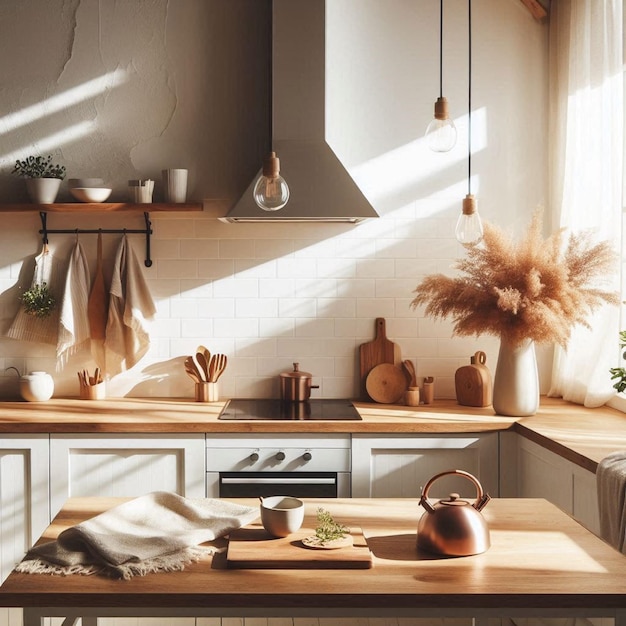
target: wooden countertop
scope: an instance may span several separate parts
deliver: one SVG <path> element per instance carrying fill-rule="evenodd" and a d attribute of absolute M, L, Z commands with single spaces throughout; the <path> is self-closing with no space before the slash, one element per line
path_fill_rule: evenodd
<path fill-rule="evenodd" d="M 222 553 L 193 564 L 181 572 L 151 574 L 125 581 L 93 576 L 59 576 L 11 574 L 0 588 L 0 606 L 89 607 L 167 607 L 236 608 L 250 615 L 270 607 L 318 615 L 327 610 L 370 610 L 370 615 L 402 609 L 412 613 L 430 609 L 445 615 L 456 610 L 490 608 L 495 612 L 509 609 L 544 608 L 552 610 L 598 609 L 598 616 L 608 614 L 608 610 L 626 607 L 626 559 L 555 506 L 540 499 L 493 499 L 483 510 L 491 535 L 491 548 L 483 554 L 460 558 L 439 558 L 416 549 L 416 523 L 423 510 L 416 499 L 306 499 L 305 527 L 314 528 L 316 507 L 323 506 L 342 524 L 362 528 L 374 560 L 373 568 L 360 570 L 338 569 L 325 570 L 322 575 L 311 570 L 226 570 Z M 71 498 L 43 536 L 50 541 L 62 530 L 123 501 L 109 498 Z"/>
<path fill-rule="evenodd" d="M 32 433 L 36 432 L 55 433 L 172 433 L 204 432 L 211 433 L 309 433 L 313 432 L 356 433 L 411 433 L 436 432 L 441 433 L 498 431 L 510 427 L 516 419 L 496 416 L 491 408 L 476 408 L 462 407 L 452 400 L 436 401 L 433 405 L 416 407 L 358 402 L 354 402 L 362 416 L 363 421 L 329 421 L 285 420 L 275 421 L 253 420 L 217 420 L 225 402 L 199 403 L 189 399 L 148 399 L 126 398 L 92 401 L 54 398 L 46 402 L 0 402 L 0 433 Z"/>
<path fill-rule="evenodd" d="M 554 398 L 543 398 L 537 415 L 526 418 L 511 418 L 494 415 L 492 407 L 479 408 L 459 406 L 454 400 L 436 400 L 433 405 L 414 407 L 355 402 L 363 421 L 223 421 L 217 419 L 225 402 L 197 403 L 190 399 L 148 399 L 123 398 L 100 401 L 88 401 L 76 399 L 53 399 L 45 403 L 0 402 L 0 433 L 77 433 L 100 434 L 129 433 L 287 433 L 406 434 L 494 432 L 511 429 L 583 467 L 594 472 L 602 458 L 613 451 L 626 449 L 626 414 L 607 407 L 590 409 Z"/>

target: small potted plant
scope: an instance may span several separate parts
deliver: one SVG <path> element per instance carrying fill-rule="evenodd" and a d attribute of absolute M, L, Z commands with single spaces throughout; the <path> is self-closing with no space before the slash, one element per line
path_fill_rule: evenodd
<path fill-rule="evenodd" d="M 621 366 L 619 367 L 610 368 L 611 380 L 617 381 L 612 385 L 618 393 L 623 393 L 626 389 L 626 368 Z M 624 350 L 626 347 L 626 330 L 619 331 L 619 343 L 620 351 L 622 351 L 622 358 L 626 360 L 626 351 Z"/>
<path fill-rule="evenodd" d="M 52 155 L 45 156 L 38 156 L 29 156 L 24 160 L 16 160 L 15 166 L 12 172 L 18 176 L 26 178 L 26 188 L 30 198 L 34 203 L 43 204 L 52 204 L 56 198 L 61 182 L 65 178 L 66 170 L 65 166 L 52 163 Z"/>
<path fill-rule="evenodd" d="M 51 293 L 46 282 L 33 285 L 21 295 L 21 301 L 26 313 L 40 319 L 49 317 L 56 305 L 56 301 L 54 297 Z"/>

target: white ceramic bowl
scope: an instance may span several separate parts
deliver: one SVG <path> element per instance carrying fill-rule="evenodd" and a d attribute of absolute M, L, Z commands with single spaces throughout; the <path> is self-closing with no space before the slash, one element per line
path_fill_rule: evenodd
<path fill-rule="evenodd" d="M 104 202 L 110 195 L 112 191 L 112 188 L 92 187 L 78 187 L 70 189 L 71 194 L 78 200 L 82 202 L 93 203 L 97 203 Z"/>
<path fill-rule="evenodd" d="M 269 533 L 276 537 L 285 537 L 301 528 L 304 517 L 304 503 L 300 500 L 294 497 L 286 496 L 271 496 L 262 498 L 260 507 L 261 513 L 261 520 L 264 527 Z"/>
<path fill-rule="evenodd" d="M 73 178 L 68 180 L 68 189 L 77 188 L 100 188 L 104 186 L 104 180 L 99 178 Z"/>

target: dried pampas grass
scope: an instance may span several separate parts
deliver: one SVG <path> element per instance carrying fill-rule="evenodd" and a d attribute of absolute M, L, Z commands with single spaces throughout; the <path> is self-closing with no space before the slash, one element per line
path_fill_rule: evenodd
<path fill-rule="evenodd" d="M 597 285 L 615 271 L 617 257 L 609 242 L 593 243 L 589 232 L 573 234 L 564 243 L 564 231 L 559 231 L 544 239 L 542 235 L 542 212 L 537 210 L 524 237 L 518 242 L 492 224 L 485 223 L 483 245 L 469 247 L 467 256 L 455 264 L 462 276 L 451 278 L 441 274 L 427 276 L 416 288 L 412 308 L 425 304 L 425 314 L 437 318 L 453 318 L 455 335 L 464 336 L 488 334 L 506 338 L 517 345 L 527 338 L 539 343 L 557 343 L 566 348 L 573 325 L 580 324 L 589 327 L 587 315 L 604 303 L 619 304 L 618 293 L 601 290 Z"/>

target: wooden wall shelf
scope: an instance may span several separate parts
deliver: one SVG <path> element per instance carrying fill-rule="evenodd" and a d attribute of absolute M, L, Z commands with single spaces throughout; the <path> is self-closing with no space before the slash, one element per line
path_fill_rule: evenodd
<path fill-rule="evenodd" d="M 143 213 L 148 212 L 199 212 L 203 210 L 203 203 L 179 203 L 175 204 L 167 203 L 148 203 L 144 204 L 126 203 L 93 203 L 69 202 L 67 203 L 41 204 L 0 204 L 0 212 L 67 212 L 71 213 L 112 212 L 139 212 Z"/>

